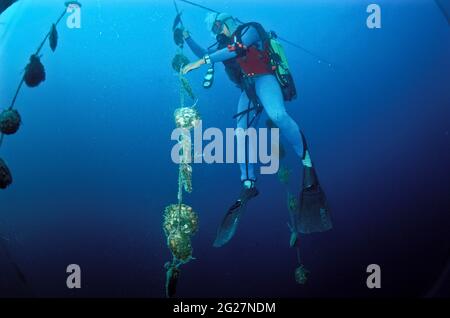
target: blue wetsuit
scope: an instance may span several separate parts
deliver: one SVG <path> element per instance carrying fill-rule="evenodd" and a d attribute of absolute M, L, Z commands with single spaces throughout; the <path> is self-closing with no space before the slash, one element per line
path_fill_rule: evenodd
<path fill-rule="evenodd" d="M 282 92 L 278 82 L 274 75 L 270 74 L 254 76 L 256 93 L 269 118 L 279 127 L 281 133 L 293 147 L 297 155 L 301 158 L 303 157 L 303 143 L 298 125 L 286 111 Z M 197 57 L 202 58 L 208 53 L 211 63 L 222 62 L 237 57 L 237 51 L 231 51 L 226 47 L 219 50 L 217 46 L 207 50 L 198 45 L 191 37 L 187 37 L 186 42 L 190 48 Z M 243 34 L 241 40 L 242 44 L 248 47 L 255 45 L 258 49 L 262 49 L 263 42 L 255 28 L 250 26 L 247 31 Z M 247 164 L 240 164 L 241 176 L 241 180 L 256 180 L 254 168 L 254 164 L 251 163 Z M 237 113 L 240 113 L 248 109 L 249 99 L 245 91 L 243 91 L 239 100 Z M 240 116 L 237 120 L 237 128 L 247 129 L 247 116 Z M 251 144 L 248 150 L 249 158 L 257 158 L 256 153 L 257 149 L 252 149 Z M 239 142 L 240 138 L 238 138 L 238 147 L 246 147 L 246 145 Z M 254 116 L 255 111 L 251 111 L 248 116 Z"/>

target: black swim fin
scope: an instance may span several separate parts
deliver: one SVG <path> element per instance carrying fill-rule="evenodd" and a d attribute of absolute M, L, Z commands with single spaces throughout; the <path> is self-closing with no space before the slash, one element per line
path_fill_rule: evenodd
<path fill-rule="evenodd" d="M 306 138 L 302 131 L 300 131 L 304 149 L 304 156 L 301 160 L 309 162 L 309 165 L 303 164 L 303 184 L 300 195 L 300 206 L 296 220 L 296 228 L 299 233 L 307 234 L 317 232 L 323 232 L 332 228 L 332 224 L 329 212 L 326 196 L 320 185 L 318 177 L 309 154 L 309 149 Z"/>
<path fill-rule="evenodd" d="M 297 230 L 301 233 L 305 234 L 317 232 L 323 232 L 332 228 L 332 224 L 326 197 L 325 193 L 321 187 L 314 167 L 308 167 L 304 166 L 303 185 L 300 197 L 300 202 L 299 214 L 297 220 Z"/>
<path fill-rule="evenodd" d="M 236 231 L 239 221 L 245 210 L 247 204 L 249 200 L 257 196 L 260 192 L 254 187 L 246 189 L 243 189 L 238 200 L 233 204 L 227 212 L 217 232 L 217 235 L 213 245 L 215 247 L 220 247 L 224 245 L 229 242 L 234 235 Z"/>

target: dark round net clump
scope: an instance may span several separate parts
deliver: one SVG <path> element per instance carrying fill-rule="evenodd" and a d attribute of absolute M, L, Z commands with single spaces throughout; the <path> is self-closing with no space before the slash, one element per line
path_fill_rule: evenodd
<path fill-rule="evenodd" d="M 27 86 L 31 87 L 35 87 L 39 85 L 41 82 L 45 81 L 46 77 L 45 69 L 43 65 L 40 60 L 40 57 L 36 55 L 31 55 L 29 64 L 27 65 L 25 69 L 24 80 Z"/>
<path fill-rule="evenodd" d="M 12 182 L 12 176 L 10 171 L 5 162 L 0 158 L 0 189 L 6 189 Z"/>
<path fill-rule="evenodd" d="M 0 132 L 6 135 L 10 135 L 15 133 L 17 132 L 19 128 L 21 123 L 21 119 L 20 115 L 17 110 L 12 109 L 10 110 L 5 110 L 1 113 L 0 114 Z"/>
<path fill-rule="evenodd" d="M 175 43 L 178 47 L 183 48 L 184 42 L 183 29 L 179 28 L 177 28 L 173 31 L 173 35 L 174 41 Z"/>
<path fill-rule="evenodd" d="M 172 65 L 173 69 L 177 72 L 180 72 L 180 69 L 184 66 L 190 63 L 189 59 L 186 56 L 180 53 L 179 53 L 175 55 L 172 61 Z"/>

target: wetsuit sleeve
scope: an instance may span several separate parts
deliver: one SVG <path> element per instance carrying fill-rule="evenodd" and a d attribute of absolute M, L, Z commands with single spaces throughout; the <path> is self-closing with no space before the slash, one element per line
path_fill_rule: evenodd
<path fill-rule="evenodd" d="M 199 58 L 203 58 L 206 54 L 211 54 L 218 50 L 217 49 L 216 46 L 213 47 L 207 50 L 202 47 L 189 36 L 189 37 L 185 39 L 185 41 L 188 45 L 192 52 Z"/>
<path fill-rule="evenodd" d="M 207 55 L 207 50 L 202 47 L 195 42 L 192 38 L 193 37 L 188 37 L 185 41 L 188 45 L 191 50 L 198 58 L 202 58 L 206 53 Z"/>
<path fill-rule="evenodd" d="M 226 47 L 213 53 L 209 56 L 211 63 L 221 62 L 229 59 L 234 58 L 238 55 L 236 51 L 231 51 Z M 248 47 L 255 44 L 260 41 L 261 41 L 261 39 L 257 31 L 254 27 L 250 27 L 245 31 L 244 29 L 242 37 L 242 44 L 247 47 Z"/>

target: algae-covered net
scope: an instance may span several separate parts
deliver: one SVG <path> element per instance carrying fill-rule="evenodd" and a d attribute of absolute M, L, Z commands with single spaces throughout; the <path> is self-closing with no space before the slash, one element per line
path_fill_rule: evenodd
<path fill-rule="evenodd" d="M 277 173 L 277 176 L 279 180 L 282 184 L 287 185 L 289 182 L 291 174 L 291 170 L 284 165 L 281 165 Z"/>
<path fill-rule="evenodd" d="M 196 233 L 198 229 L 198 217 L 195 211 L 189 206 L 185 204 L 173 204 L 165 207 L 163 227 L 166 235 L 168 236 L 172 233 L 177 231 L 187 235 L 192 235 Z"/>
<path fill-rule="evenodd" d="M 176 259 L 181 261 L 186 262 L 190 260 L 192 256 L 192 247 L 190 237 L 187 235 L 179 232 L 175 232 L 168 236 L 167 241 L 168 239 L 168 245 L 173 255 Z"/>
<path fill-rule="evenodd" d="M 309 272 L 303 265 L 301 265 L 295 269 L 295 279 L 298 284 L 305 284 L 307 280 Z"/>
<path fill-rule="evenodd" d="M 184 263 L 188 262 L 192 257 L 192 253 L 191 236 L 197 232 L 198 228 L 198 217 L 195 211 L 189 206 L 181 203 L 169 205 L 165 209 L 164 216 L 163 227 L 167 240 L 167 244 L 175 260 Z"/>
<path fill-rule="evenodd" d="M 181 179 L 180 181 L 182 182 L 183 188 L 186 192 L 190 193 L 193 191 L 192 180 L 192 166 L 186 163 L 182 163 L 180 167 Z"/>
<path fill-rule="evenodd" d="M 174 119 L 176 127 L 183 130 L 177 141 L 180 148 L 180 156 L 178 180 L 178 191 L 177 195 L 178 203 L 169 205 L 165 209 L 163 219 L 163 228 L 167 241 L 167 245 L 173 257 L 171 262 L 166 263 L 166 297 L 172 297 L 175 295 L 177 282 L 181 272 L 179 267 L 193 259 L 192 253 L 193 253 L 191 238 L 198 230 L 198 217 L 193 208 L 183 203 L 183 192 L 191 193 L 193 189 L 192 180 L 192 166 L 190 165 L 192 154 L 191 140 L 189 130 L 195 128 L 201 119 L 196 107 L 196 102 L 190 108 L 184 105 L 185 94 L 194 99 L 194 95 L 188 80 L 179 73 L 180 107 L 174 111 Z M 173 65 L 174 69 L 181 68 L 187 61 L 181 54 L 174 58 Z"/>
<path fill-rule="evenodd" d="M 194 128 L 201 119 L 199 114 L 195 107 L 181 107 L 177 109 L 176 109 L 174 113 L 174 117 L 176 125 L 179 128 L 191 129 Z"/>

